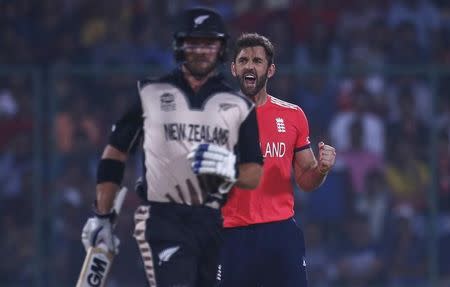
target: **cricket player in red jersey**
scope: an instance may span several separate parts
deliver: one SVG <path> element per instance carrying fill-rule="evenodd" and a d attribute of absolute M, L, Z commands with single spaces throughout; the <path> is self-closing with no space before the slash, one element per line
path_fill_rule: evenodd
<path fill-rule="evenodd" d="M 253 33 L 241 35 L 237 40 L 231 70 L 234 77 L 238 79 L 242 93 L 255 102 L 258 122 L 261 149 L 264 160 L 263 175 L 258 188 L 251 190 L 246 190 L 236 187 L 232 190 L 222 211 L 224 222 L 224 239 L 217 276 L 218 287 L 307 287 L 305 249 L 303 233 L 294 220 L 294 204 L 293 187 L 291 182 L 292 166 L 294 169 L 295 181 L 302 190 L 311 191 L 320 186 L 335 163 L 335 148 L 320 142 L 318 146 L 318 158 L 316 158 L 310 146 L 308 122 L 304 113 L 299 106 L 283 101 L 267 93 L 266 87 L 268 79 L 274 75 L 275 71 L 273 45 L 266 37 Z"/>

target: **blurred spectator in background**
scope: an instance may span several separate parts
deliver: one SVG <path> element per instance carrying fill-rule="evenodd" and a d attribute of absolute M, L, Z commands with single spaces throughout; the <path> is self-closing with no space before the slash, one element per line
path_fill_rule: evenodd
<path fill-rule="evenodd" d="M 427 148 L 429 141 L 429 128 L 425 123 L 415 112 L 418 108 L 410 86 L 405 86 L 397 95 L 397 105 L 399 109 L 398 118 L 395 119 L 387 125 L 388 129 L 389 146 L 394 146 L 398 142 L 407 142 L 415 144 L 413 152 L 422 160 L 427 160 L 429 157 Z M 396 149 L 392 149 L 386 153 L 389 158 L 393 158 L 397 155 L 392 154 Z"/>
<path fill-rule="evenodd" d="M 444 131 L 439 134 L 437 156 L 437 177 L 439 193 L 438 195 L 439 201 L 439 208 L 441 211 L 450 215 L 450 141 L 449 134 Z"/>
<path fill-rule="evenodd" d="M 394 29 L 408 21 L 416 32 L 414 36 L 417 40 L 420 46 L 422 47 L 426 46 L 430 38 L 437 30 L 440 24 L 439 12 L 433 2 L 428 0 L 392 0 L 387 2 L 390 3 L 387 13 L 388 24 Z"/>
<path fill-rule="evenodd" d="M 439 251 L 438 260 L 439 268 L 439 272 L 441 280 L 441 286 L 449 286 L 450 282 L 450 257 L 447 255 L 450 254 L 450 217 L 447 212 L 446 215 L 441 218 L 441 222 L 439 223 L 440 229 L 440 235 L 438 245 Z"/>
<path fill-rule="evenodd" d="M 312 26 L 319 25 L 324 25 L 326 30 L 333 34 L 337 24 L 342 8 L 337 1 L 317 0 L 292 0 L 289 9 L 288 14 L 290 26 L 292 27 L 293 32 L 292 36 L 295 42 L 301 45 L 308 41 L 312 34 L 317 34 L 317 30 Z M 326 49 L 326 47 L 320 47 L 320 49 Z"/>
<path fill-rule="evenodd" d="M 311 286 L 320 287 L 325 287 L 330 286 L 331 283 L 329 271 L 330 266 L 332 263 L 329 252 L 325 234 L 321 225 L 316 223 L 312 220 L 306 224 L 304 229 L 306 244 L 306 254 L 308 270 L 308 282 Z"/>
<path fill-rule="evenodd" d="M 389 63 L 400 66 L 414 66 L 424 64 L 428 60 L 426 52 L 424 48 L 420 44 L 416 36 L 417 35 L 416 28 L 413 23 L 407 21 L 403 21 L 394 28 L 392 37 L 394 40 L 388 55 L 389 59 Z"/>
<path fill-rule="evenodd" d="M 33 242 L 33 231 L 32 226 L 23 221 L 26 216 L 17 216 L 17 214 L 13 214 L 3 213 L 0 222 L 1 229 L 7 231 L 7 236 L 3 236 L 0 240 L 0 253 L 6 260 L 2 260 L 0 264 L 0 270 L 2 285 L 5 286 L 32 286 L 33 268 L 33 256 L 35 253 Z M 24 208 L 22 202 L 18 204 L 10 205 L 9 208 Z"/>
<path fill-rule="evenodd" d="M 167 29 L 167 26 L 162 27 L 156 26 L 156 24 L 150 21 L 148 21 L 138 30 L 134 39 L 133 47 L 134 51 L 132 52 L 133 58 L 132 64 L 136 65 L 140 63 L 148 64 L 162 69 L 167 70 L 175 65 L 173 60 L 173 56 L 167 48 L 169 46 L 170 40 L 166 37 L 170 35 L 169 31 L 163 31 Z"/>
<path fill-rule="evenodd" d="M 394 223 L 390 232 L 393 241 L 390 244 L 387 262 L 389 262 L 389 266 L 387 270 L 389 274 L 388 286 L 408 286 L 417 287 L 426 286 L 425 280 L 426 276 L 426 269 L 425 244 L 423 238 L 420 238 L 414 229 L 412 223 L 415 219 L 415 215 L 413 209 L 408 207 L 403 206 L 396 209 L 396 215 Z"/>
<path fill-rule="evenodd" d="M 335 43 L 334 38 L 333 31 L 327 27 L 323 22 L 313 23 L 310 31 L 308 31 L 305 41 L 299 43 L 296 49 L 295 62 L 296 66 L 302 71 L 309 69 L 323 68 L 336 69 L 342 67 L 342 54 L 339 46 Z"/>
<path fill-rule="evenodd" d="M 381 70 L 387 67 L 390 63 L 387 55 L 387 51 L 391 48 L 392 42 L 391 32 L 386 24 L 384 19 L 380 17 L 377 17 L 370 23 L 366 31 L 367 41 L 360 46 L 362 62 L 370 69 Z"/>
<path fill-rule="evenodd" d="M 360 120 L 362 128 L 362 148 L 367 151 L 383 156 L 385 149 L 385 127 L 381 118 L 371 110 L 373 108 L 372 99 L 365 87 L 363 79 L 355 79 L 344 84 L 337 99 L 338 103 L 338 111 L 334 118 L 331 120 L 329 128 L 330 136 L 338 151 L 344 151 L 350 149 L 351 145 L 351 126 L 354 120 Z"/>
<path fill-rule="evenodd" d="M 383 169 L 371 169 L 364 177 L 364 190 L 362 193 L 358 194 L 355 200 L 355 211 L 366 216 L 367 216 L 371 237 L 378 242 L 385 243 L 387 227 L 391 217 L 392 193 L 387 184 L 386 181 Z"/>
<path fill-rule="evenodd" d="M 26 179 L 32 175 L 33 169 L 33 158 L 30 137 L 25 134 L 20 134 L 10 138 L 10 139 L 8 148 L 3 149 L 3 151 L 0 155 L 0 199 L 5 201 L 20 198 L 25 195 L 27 183 Z"/>
<path fill-rule="evenodd" d="M 404 104 L 398 98 L 408 93 L 411 94 L 412 98 L 408 104 L 411 110 L 410 113 L 422 121 L 427 122 L 432 119 L 432 101 L 430 100 L 432 96 L 429 84 L 416 74 L 410 74 L 406 73 L 396 75 L 391 81 L 389 86 L 387 89 L 388 97 L 387 97 L 389 108 L 388 120 L 393 121 L 398 120 L 401 116 L 401 104 Z"/>
<path fill-rule="evenodd" d="M 382 1 L 359 0 L 361 1 L 347 1 L 347 5 L 340 15 L 339 19 L 338 28 L 338 34 L 340 39 L 351 39 L 353 35 L 352 33 L 357 29 L 365 30 L 369 27 L 372 22 L 381 16 L 381 5 Z"/>
<path fill-rule="evenodd" d="M 423 214 L 426 210 L 427 206 L 426 197 L 426 193 L 428 192 L 430 180 L 430 172 L 426 164 L 416 157 L 416 152 L 414 143 L 403 141 L 397 141 L 391 146 L 392 152 L 391 156 L 388 160 L 386 171 L 386 178 L 393 195 L 393 206 L 396 207 L 404 205 L 413 209 L 413 211 L 419 212 Z"/>
<path fill-rule="evenodd" d="M 364 66 L 369 63 L 373 65 L 373 59 L 369 59 L 369 50 L 370 45 L 369 40 L 371 36 L 370 32 L 371 24 L 379 19 L 380 11 L 380 1 L 374 1 L 364 0 L 362 1 L 350 1 L 349 7 L 342 12 L 337 27 L 337 37 L 345 52 L 343 56 L 346 63 L 352 66 Z M 376 64 L 382 64 L 382 62 Z"/>
<path fill-rule="evenodd" d="M 346 168 L 348 168 L 351 180 L 353 192 L 361 195 L 365 190 L 365 180 L 368 174 L 371 170 L 383 168 L 383 156 L 372 151 L 363 146 L 363 140 L 364 132 L 362 119 L 356 116 L 350 124 L 349 132 L 350 140 L 350 146 L 342 152 L 342 159 Z"/>
<path fill-rule="evenodd" d="M 338 284 L 349 287 L 372 286 L 378 286 L 384 279 L 381 273 L 384 267 L 384 263 L 381 250 L 376 241 L 371 237 L 368 222 L 366 217 L 362 215 L 355 215 L 347 219 L 348 221 L 345 231 L 344 241 L 342 244 L 342 248 L 338 253 L 336 263 L 336 276 Z"/>
<path fill-rule="evenodd" d="M 302 203 L 301 204 L 304 210 L 296 210 L 296 216 L 299 222 L 307 221 L 306 222 L 312 221 L 317 224 L 320 224 L 327 240 L 335 241 L 339 235 L 342 227 L 348 214 L 352 212 L 353 200 L 351 190 L 351 185 L 348 172 L 345 168 L 343 168 L 341 163 L 337 160 L 335 167 L 328 175 L 326 180 L 319 189 L 312 193 L 305 194 L 302 199 Z M 301 217 L 297 216 L 302 213 Z"/>
<path fill-rule="evenodd" d="M 90 209 L 82 203 L 86 200 L 82 191 L 91 189 L 90 181 L 86 181 L 86 169 L 81 166 L 71 165 L 59 179 L 55 187 L 57 195 L 53 200 L 51 207 L 55 213 L 60 215 L 52 223 L 52 230 L 54 233 L 51 244 L 55 248 L 55 252 L 59 255 L 55 259 L 50 262 L 50 269 L 54 270 L 55 278 L 53 280 L 64 286 L 69 286 L 74 283 L 72 278 L 77 278 L 80 270 L 79 262 L 84 259 L 83 248 L 79 243 L 79 232 L 82 226 L 79 219 Z"/>
<path fill-rule="evenodd" d="M 310 74 L 305 75 L 301 74 L 292 80 L 298 84 L 294 89 L 293 102 L 301 106 L 307 116 L 311 117 L 310 124 L 311 138 L 324 137 L 324 134 L 317 134 L 320 133 L 326 133 L 330 122 L 336 110 L 336 104 L 335 97 L 336 89 L 335 82 L 329 79 L 326 75 Z"/>
<path fill-rule="evenodd" d="M 266 34 L 275 44 L 275 50 L 278 56 L 277 59 L 277 63 L 281 64 L 288 65 L 292 64 L 293 55 L 295 50 L 295 45 L 291 37 L 292 33 L 291 31 L 292 29 L 288 22 L 284 20 L 287 16 L 284 11 L 278 13 L 269 21 L 265 23 L 264 28 L 263 34 Z"/>

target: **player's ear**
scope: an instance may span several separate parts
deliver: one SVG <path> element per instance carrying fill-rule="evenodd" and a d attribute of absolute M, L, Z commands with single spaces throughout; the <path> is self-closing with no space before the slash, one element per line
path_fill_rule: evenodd
<path fill-rule="evenodd" d="M 231 62 L 231 72 L 234 77 L 236 77 L 237 73 L 236 71 L 236 67 L 234 62 L 235 61 Z"/>
<path fill-rule="evenodd" d="M 271 64 L 268 69 L 268 78 L 271 78 L 275 73 L 276 69 L 275 64 Z"/>

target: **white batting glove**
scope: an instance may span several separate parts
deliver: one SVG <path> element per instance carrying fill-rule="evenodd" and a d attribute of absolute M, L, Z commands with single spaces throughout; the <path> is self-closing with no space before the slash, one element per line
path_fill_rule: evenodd
<path fill-rule="evenodd" d="M 221 193 L 226 193 L 232 188 L 232 184 L 236 182 L 236 155 L 232 152 L 222 147 L 212 144 L 201 144 L 194 147 L 190 152 L 187 157 L 192 163 L 191 164 L 192 169 L 195 174 L 208 174 L 220 176 L 225 180 L 225 183 L 220 186 L 219 191 Z"/>
<path fill-rule="evenodd" d="M 116 254 L 120 251 L 118 249 L 120 242 L 117 236 L 113 235 L 112 230 L 112 224 L 110 218 L 107 217 L 103 218 L 95 216 L 88 219 L 82 230 L 82 242 L 86 251 L 91 247 L 95 247 L 104 246 L 107 250 Z"/>

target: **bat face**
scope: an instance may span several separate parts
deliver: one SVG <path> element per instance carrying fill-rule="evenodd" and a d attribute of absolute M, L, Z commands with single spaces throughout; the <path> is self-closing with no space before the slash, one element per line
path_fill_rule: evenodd
<path fill-rule="evenodd" d="M 106 281 L 107 275 L 111 266 L 114 255 L 111 253 L 106 251 L 102 248 L 90 248 L 84 262 L 82 270 L 76 286 L 79 287 L 103 287 Z"/>

